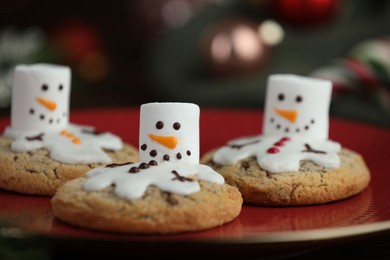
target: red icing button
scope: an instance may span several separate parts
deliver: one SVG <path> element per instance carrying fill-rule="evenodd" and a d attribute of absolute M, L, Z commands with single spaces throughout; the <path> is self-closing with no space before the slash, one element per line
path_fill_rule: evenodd
<path fill-rule="evenodd" d="M 278 147 L 283 146 L 284 146 L 285 143 L 283 141 L 279 141 L 273 144 L 276 146 L 280 146 Z"/>
<path fill-rule="evenodd" d="M 280 142 L 284 142 L 292 140 L 290 138 L 286 136 L 286 137 L 281 138 L 280 141 Z"/>
<path fill-rule="evenodd" d="M 279 153 L 279 149 L 274 147 L 272 147 L 268 149 L 267 152 L 268 153 L 272 154 Z"/>

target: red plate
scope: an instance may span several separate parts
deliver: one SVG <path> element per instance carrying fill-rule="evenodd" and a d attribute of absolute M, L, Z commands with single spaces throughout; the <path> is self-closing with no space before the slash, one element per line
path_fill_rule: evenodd
<path fill-rule="evenodd" d="M 99 250 L 97 245 L 102 245 L 101 249 L 134 254 L 163 253 L 171 249 L 170 254 L 193 248 L 199 252 L 209 251 L 216 248 L 223 248 L 225 253 L 241 252 L 256 252 L 262 255 L 288 254 L 321 246 L 326 242 L 337 242 L 390 231 L 390 161 L 390 131 L 387 129 L 339 119 L 331 118 L 330 127 L 330 139 L 340 142 L 344 146 L 362 154 L 372 174 L 370 186 L 360 194 L 345 200 L 323 205 L 298 207 L 261 207 L 244 205 L 238 218 L 223 226 L 200 232 L 172 235 L 135 235 L 106 233 L 77 228 L 53 218 L 50 206 L 50 198 L 24 195 L 0 190 L 0 217 L 13 228 L 2 228 L 2 234 L 7 236 L 40 239 L 60 248 L 66 245 L 68 251 L 73 247 L 78 248 L 81 239 L 85 250 L 89 242 L 94 245 L 95 252 Z M 259 111 L 245 110 L 201 109 L 201 153 L 222 145 L 230 139 L 242 136 L 260 134 L 263 114 Z M 122 137 L 125 141 L 138 146 L 139 109 L 124 109 L 72 111 L 71 122 L 95 126 L 100 130 L 110 131 Z M 0 122 L 0 130 L 9 124 L 9 118 L 2 118 Z M 153 251 L 148 249 L 153 245 Z"/>

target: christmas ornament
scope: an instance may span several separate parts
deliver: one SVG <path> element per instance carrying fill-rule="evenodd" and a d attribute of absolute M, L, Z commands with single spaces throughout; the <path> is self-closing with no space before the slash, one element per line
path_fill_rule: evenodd
<path fill-rule="evenodd" d="M 327 21 L 331 19 L 336 13 L 339 8 L 340 1 L 336 0 L 271 0 L 270 3 L 271 7 L 277 16 L 282 20 L 289 23 L 302 26 L 303 25 L 307 26 L 308 25 L 319 24 Z"/>
<path fill-rule="evenodd" d="M 270 48 L 274 45 L 279 43 L 283 37 L 283 30 L 276 22 L 268 21 L 261 23 L 257 23 L 251 20 L 243 18 L 236 18 L 211 25 L 206 29 L 201 39 L 201 54 L 212 73 L 216 75 L 242 75 L 260 70 L 267 60 L 270 53 Z"/>
<path fill-rule="evenodd" d="M 325 79 L 330 79 L 333 83 L 333 92 L 336 97 L 345 94 L 353 94 L 360 95 L 370 102 L 375 103 L 390 115 L 390 36 L 380 38 L 367 40 L 353 47 L 347 55 L 334 61 L 329 65 L 317 69 L 311 73 L 312 76 Z"/>
<path fill-rule="evenodd" d="M 53 33 L 52 40 L 57 49 L 62 53 L 62 58 L 65 63 L 75 68 L 78 74 L 85 80 L 91 82 L 99 81 L 106 77 L 109 68 L 108 59 L 104 53 L 101 40 L 97 31 L 90 25 L 82 21 L 69 20 L 60 25 L 57 26 Z"/>

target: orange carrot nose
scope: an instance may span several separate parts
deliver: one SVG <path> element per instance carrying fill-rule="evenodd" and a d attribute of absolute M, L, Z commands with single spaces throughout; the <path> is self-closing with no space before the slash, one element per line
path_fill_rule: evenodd
<path fill-rule="evenodd" d="M 174 136 L 160 136 L 152 134 L 149 134 L 150 139 L 157 142 L 162 145 L 170 149 L 174 149 L 176 146 L 178 142 L 177 138 Z"/>
<path fill-rule="evenodd" d="M 44 106 L 48 109 L 52 111 L 54 111 L 56 109 L 57 105 L 54 101 L 49 100 L 39 97 L 36 98 L 36 99 L 40 104 Z"/>
<path fill-rule="evenodd" d="M 297 111 L 293 110 L 284 110 L 276 108 L 274 108 L 275 112 L 282 117 L 290 121 L 291 122 L 295 122 L 297 118 L 298 114 Z"/>

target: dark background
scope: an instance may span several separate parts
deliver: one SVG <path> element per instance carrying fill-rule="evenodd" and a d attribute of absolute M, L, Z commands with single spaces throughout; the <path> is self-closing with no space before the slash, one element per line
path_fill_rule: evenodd
<path fill-rule="evenodd" d="M 315 69 L 333 64 L 336 59 L 347 57 L 350 50 L 363 41 L 376 39 L 390 35 L 390 2 L 383 0 L 327 1 L 337 4 L 336 8 L 325 17 L 314 19 L 310 10 L 304 9 L 317 1 L 304 0 L 301 9 L 289 9 L 286 13 L 282 13 L 280 7 L 287 4 L 282 1 L 203 1 L 175 0 L 191 11 L 191 16 L 187 21 L 176 27 L 167 25 L 161 15 L 162 11 L 172 0 L 98 1 L 72 1 L 17 0 L 13 1 L 2 1 L 0 5 L 0 30 L 11 29 L 22 35 L 29 29 L 41 30 L 45 36 L 44 44 L 40 51 L 31 57 L 17 60 L 18 63 L 39 62 L 49 62 L 69 65 L 72 69 L 72 88 L 71 105 L 73 109 L 104 107 L 138 106 L 145 102 L 158 101 L 179 101 L 194 102 L 203 107 L 216 107 L 262 109 L 266 79 L 271 73 L 292 73 L 309 76 Z M 207 59 L 202 56 L 201 47 L 205 30 L 211 26 L 228 21 L 238 18 L 250 19 L 258 24 L 269 18 L 277 21 L 284 29 L 285 37 L 279 45 L 272 47 L 262 67 L 250 71 L 237 73 L 231 72 L 216 74 L 211 71 Z M 348 93 L 333 97 L 331 109 L 332 115 L 386 127 L 390 127 L 390 109 L 385 108 L 366 91 L 367 87 L 358 85 L 359 93 Z M 88 59 L 90 53 L 97 53 L 103 60 L 103 73 L 98 73 L 101 63 Z M 17 65 L 3 59 L 0 53 L 0 68 Z M 3 105 L 0 109 L 3 115 L 9 114 L 9 105 Z M 385 82 L 384 87 L 389 95 L 389 82 Z M 21 40 L 14 39 L 16 48 Z M 90 71 L 83 74 L 82 66 Z M 89 76 L 96 71 L 96 78 Z M 173 12 L 172 17 L 180 15 Z"/>

